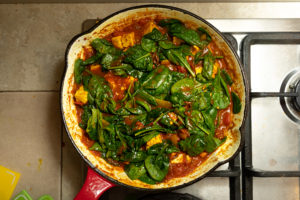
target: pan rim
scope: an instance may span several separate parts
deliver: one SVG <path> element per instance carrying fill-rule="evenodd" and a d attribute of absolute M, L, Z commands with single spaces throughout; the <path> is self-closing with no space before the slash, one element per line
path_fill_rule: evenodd
<path fill-rule="evenodd" d="M 64 73 L 62 74 L 60 90 L 60 108 L 63 121 L 65 129 L 71 141 L 73 146 L 77 151 L 82 158 L 88 165 L 88 166 L 94 170 L 100 175 L 109 181 L 117 185 L 123 186 L 129 188 L 135 189 L 141 191 L 154 192 L 164 192 L 182 188 L 190 185 L 206 177 L 209 173 L 213 171 L 221 165 L 228 162 L 236 157 L 244 146 L 245 135 L 244 137 L 245 122 L 247 117 L 249 102 L 249 89 L 248 82 L 246 78 L 245 71 L 240 59 L 237 54 L 237 53 L 229 43 L 222 33 L 211 24 L 199 16 L 189 11 L 179 8 L 171 6 L 166 5 L 154 4 L 146 4 L 142 5 L 130 7 L 115 12 L 104 18 L 88 30 L 78 34 L 73 37 L 68 44 L 66 48 L 65 55 L 65 64 Z M 148 188 L 138 187 L 130 185 L 120 182 L 116 179 L 109 176 L 104 173 L 96 167 L 83 155 L 82 151 L 78 148 L 73 139 L 71 135 L 67 126 L 63 108 L 63 89 L 67 71 L 68 67 L 68 58 L 69 52 L 72 46 L 78 38 L 82 36 L 90 33 L 103 23 L 109 19 L 119 14 L 124 12 L 143 8 L 161 8 L 165 9 L 174 10 L 191 16 L 201 21 L 207 25 L 211 28 L 225 41 L 238 64 L 240 68 L 244 86 L 245 98 L 245 104 L 242 123 L 241 121 L 239 130 L 240 134 L 240 142 L 239 146 L 233 155 L 225 160 L 219 162 L 212 168 L 202 175 L 186 183 L 181 184 L 176 186 L 163 188 Z"/>

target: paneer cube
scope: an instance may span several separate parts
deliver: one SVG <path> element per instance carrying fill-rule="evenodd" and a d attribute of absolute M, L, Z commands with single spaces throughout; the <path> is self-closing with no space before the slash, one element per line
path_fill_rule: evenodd
<path fill-rule="evenodd" d="M 201 51 L 200 50 L 199 47 L 198 47 L 195 45 L 192 46 L 192 51 L 191 51 L 194 56 L 197 52 Z"/>
<path fill-rule="evenodd" d="M 122 36 L 115 36 L 117 37 L 113 37 L 112 40 L 112 44 L 116 47 L 120 49 L 123 49 L 122 40 Z"/>
<path fill-rule="evenodd" d="M 171 160 L 171 163 L 174 164 L 185 163 L 183 162 L 188 163 L 192 162 L 191 161 L 191 157 L 190 156 L 183 153 L 179 153 L 177 157 Z"/>
<path fill-rule="evenodd" d="M 81 52 L 80 57 L 82 60 L 86 60 L 87 59 L 93 55 L 93 50 L 92 46 L 84 46 Z"/>
<path fill-rule="evenodd" d="M 173 112 L 169 112 L 168 115 L 169 116 L 171 120 L 170 122 L 171 126 L 174 122 L 176 122 L 178 118 L 176 114 Z"/>
<path fill-rule="evenodd" d="M 144 30 L 144 35 L 149 33 L 153 31 L 152 30 L 155 28 L 158 29 L 158 26 L 152 21 L 151 21 L 147 23 Z"/>
<path fill-rule="evenodd" d="M 161 64 L 166 66 L 170 65 L 170 61 L 168 60 L 163 60 L 162 59 Z"/>
<path fill-rule="evenodd" d="M 146 149 L 147 149 L 156 144 L 161 143 L 162 143 L 162 138 L 161 134 L 160 134 L 156 136 L 150 140 L 146 143 Z"/>
<path fill-rule="evenodd" d="M 216 73 L 217 74 L 219 66 L 219 63 L 217 62 L 215 62 L 213 68 L 212 78 L 215 78 Z"/>
<path fill-rule="evenodd" d="M 173 37 L 173 44 L 178 45 L 182 45 L 180 44 L 184 42 L 184 41 L 174 36 Z"/>
<path fill-rule="evenodd" d="M 102 67 L 98 64 L 94 64 L 90 66 L 90 70 L 93 72 L 98 70 Z"/>
<path fill-rule="evenodd" d="M 83 86 L 79 86 L 81 87 L 76 91 L 75 96 L 77 102 L 82 102 L 80 103 L 86 104 L 88 101 L 88 92 L 84 90 Z"/>
<path fill-rule="evenodd" d="M 201 73 L 203 68 L 201 67 L 196 67 L 195 70 L 196 75 L 197 74 Z"/>
<path fill-rule="evenodd" d="M 135 37 L 134 32 L 130 32 L 132 33 L 128 33 L 123 35 L 121 41 L 122 39 L 122 43 L 123 49 L 125 46 L 125 48 L 127 47 L 134 46 L 135 42 Z"/>

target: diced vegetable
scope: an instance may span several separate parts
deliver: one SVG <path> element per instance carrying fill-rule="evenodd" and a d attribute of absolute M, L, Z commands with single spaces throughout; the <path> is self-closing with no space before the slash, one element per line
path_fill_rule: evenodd
<path fill-rule="evenodd" d="M 88 150 L 100 152 L 102 158 L 112 165 L 122 167 L 127 175 L 132 180 L 138 180 L 148 184 L 157 184 L 164 180 L 166 176 L 175 177 L 176 166 L 182 168 L 182 175 L 188 173 L 201 163 L 198 158 L 205 158 L 226 141 L 226 135 L 230 132 L 232 115 L 241 112 L 242 104 L 240 97 L 232 90 L 236 90 L 231 72 L 227 68 L 226 61 L 215 45 L 213 39 L 207 30 L 201 27 L 197 29 L 192 29 L 176 19 L 162 19 L 157 26 L 156 21 L 143 21 L 106 37 L 107 39 L 96 38 L 88 45 L 89 49 L 79 55 L 74 64 L 74 71 L 75 89 L 74 100 L 79 118 L 79 126 L 86 132 L 82 135 L 94 141 Z"/>

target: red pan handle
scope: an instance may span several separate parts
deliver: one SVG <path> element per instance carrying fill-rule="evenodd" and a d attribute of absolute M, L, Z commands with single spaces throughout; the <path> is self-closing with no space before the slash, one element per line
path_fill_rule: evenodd
<path fill-rule="evenodd" d="M 88 166 L 87 176 L 85 180 L 85 182 L 83 186 L 79 192 L 74 199 L 75 200 L 98 200 L 101 195 L 107 190 L 112 187 L 116 186 L 116 185 L 108 181 L 102 177 L 92 169 L 89 167 Z"/>

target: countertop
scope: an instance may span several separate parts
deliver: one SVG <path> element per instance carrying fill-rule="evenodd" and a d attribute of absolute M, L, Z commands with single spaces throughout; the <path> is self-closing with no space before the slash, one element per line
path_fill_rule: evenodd
<path fill-rule="evenodd" d="M 56 199 L 72 199 L 80 188 L 83 182 L 84 165 L 69 141 L 61 121 L 59 102 L 59 90 L 60 82 L 64 68 L 64 58 L 66 46 L 72 37 L 81 31 L 82 22 L 87 19 L 102 18 L 118 10 L 138 4 L 119 3 L 115 4 L 0 4 L 0 128 L 1 132 L 0 149 L 0 165 L 21 173 L 21 176 L 13 195 L 25 188 L 34 199 L 44 194 L 49 194 Z M 278 18 L 285 19 L 300 18 L 300 3 L 170 3 L 170 5 L 182 8 L 197 14 L 202 17 L 216 22 L 220 19 L 232 20 L 239 19 L 271 19 Z M 209 197 L 209 190 L 204 183 L 215 183 L 216 178 L 208 178 L 204 181 L 197 183 L 203 190 L 198 194 L 206 199 L 219 199 Z M 227 179 L 217 178 L 222 179 L 218 187 L 228 189 L 226 184 L 222 185 Z"/>

